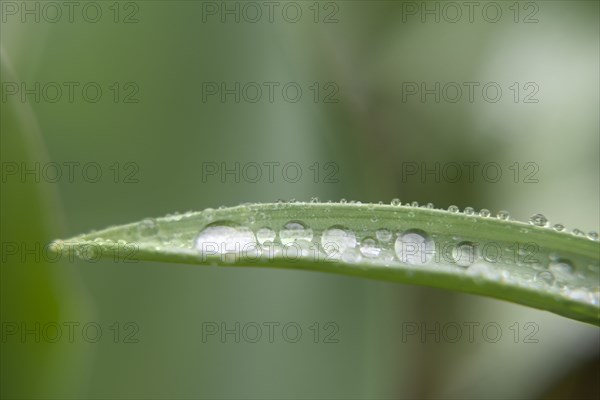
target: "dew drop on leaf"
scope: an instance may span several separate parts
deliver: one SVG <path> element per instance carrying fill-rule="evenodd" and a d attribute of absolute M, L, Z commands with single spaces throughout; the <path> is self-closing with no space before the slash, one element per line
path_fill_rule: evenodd
<path fill-rule="evenodd" d="M 258 241 L 260 244 L 264 244 L 266 242 L 273 242 L 276 236 L 276 232 L 273 230 L 267 227 L 263 227 L 256 232 L 256 237 Z"/>
<path fill-rule="evenodd" d="M 307 226 L 303 223 L 299 221 L 290 221 L 284 225 L 283 229 L 280 230 L 279 235 L 282 244 L 286 245 L 298 240 L 304 240 L 310 242 L 313 237 L 313 233 L 312 229 Z"/>
<path fill-rule="evenodd" d="M 510 215 L 508 211 L 502 210 L 497 213 L 497 218 L 501 220 L 508 220 L 510 217 Z"/>
<path fill-rule="evenodd" d="M 532 225 L 537 226 L 544 227 L 548 226 L 548 221 L 546 217 L 542 214 L 537 213 L 539 214 L 535 214 L 530 217 L 529 222 Z"/>
<path fill-rule="evenodd" d="M 360 251 L 362 255 L 368 258 L 375 258 L 379 256 L 381 249 L 378 245 L 377 241 L 373 238 L 369 237 L 362 240 L 360 247 Z"/>
<path fill-rule="evenodd" d="M 480 209 L 479 215 L 482 217 L 486 217 L 486 218 L 490 216 L 491 214 L 489 210 L 487 209 L 482 209 L 481 211 Z"/>
<path fill-rule="evenodd" d="M 390 230 L 386 229 L 380 229 L 376 231 L 376 236 L 379 241 L 383 243 L 386 243 L 390 241 L 392 237 L 392 233 Z"/>
<path fill-rule="evenodd" d="M 144 237 L 148 237 L 153 236 L 157 234 L 159 230 L 158 226 L 155 220 L 153 219 L 148 218 L 141 221 L 138 225 L 137 229 L 139 236 Z"/>
<path fill-rule="evenodd" d="M 232 222 L 226 221 L 221 221 L 210 224 L 199 233 L 194 242 L 195 249 L 203 253 L 224 254 L 233 253 L 238 254 L 251 248 L 256 248 L 256 238 L 253 232 L 249 229 L 245 227 L 239 226 Z"/>
<path fill-rule="evenodd" d="M 322 232 L 321 243 L 322 247 L 328 255 L 338 258 L 346 251 L 355 247 L 357 243 L 355 233 L 348 229 L 340 226 L 334 226 Z"/>
<path fill-rule="evenodd" d="M 390 204 L 393 206 L 397 206 L 401 205 L 401 203 L 399 199 L 397 198 L 395 198 L 391 200 Z"/>
<path fill-rule="evenodd" d="M 419 265 L 428 263 L 433 258 L 435 243 L 425 232 L 418 230 L 409 230 L 400 235 L 396 240 L 394 247 L 396 255 L 401 262 L 414 265 Z"/>

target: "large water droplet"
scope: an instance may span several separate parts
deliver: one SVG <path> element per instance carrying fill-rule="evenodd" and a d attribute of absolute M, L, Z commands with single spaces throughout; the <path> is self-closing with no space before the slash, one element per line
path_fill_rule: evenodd
<path fill-rule="evenodd" d="M 194 248 L 205 254 L 226 254 L 231 253 L 238 254 L 249 251 L 256 250 L 257 246 L 256 238 L 253 232 L 246 227 L 238 226 L 234 223 L 227 221 L 219 221 L 211 224 L 204 228 L 195 239 Z"/>
<path fill-rule="evenodd" d="M 537 226 L 544 227 L 548 226 L 548 221 L 546 217 L 542 214 L 534 214 L 534 215 L 530 217 L 529 221 L 531 225 Z"/>
<path fill-rule="evenodd" d="M 381 249 L 378 245 L 377 241 L 373 238 L 369 237 L 361 240 L 360 250 L 361 254 L 366 257 L 371 258 L 375 258 L 379 256 Z"/>
<path fill-rule="evenodd" d="M 285 245 L 293 242 L 299 240 L 304 240 L 310 242 L 313 237 L 313 233 L 312 229 L 306 226 L 300 221 L 290 221 L 284 225 L 284 229 L 280 230 L 279 236 L 282 244 Z"/>
<path fill-rule="evenodd" d="M 273 242 L 276 236 L 276 232 L 268 227 L 266 227 L 259 229 L 256 233 L 256 237 L 258 241 L 260 244 L 264 244 L 266 242 Z"/>
<path fill-rule="evenodd" d="M 574 268 L 571 262 L 567 260 L 558 258 L 551 262 L 548 268 L 555 276 L 570 277 L 574 270 Z"/>
<path fill-rule="evenodd" d="M 380 229 L 376 231 L 376 236 L 379 241 L 383 243 L 386 243 L 390 241 L 392 237 L 392 233 L 390 230 L 386 229 Z"/>
<path fill-rule="evenodd" d="M 149 219 L 145 219 L 139 223 L 137 228 L 138 234 L 142 237 L 149 237 L 158 234 L 159 230 L 158 226 L 155 220 L 153 219 L 147 218 Z"/>
<path fill-rule="evenodd" d="M 409 230 L 400 235 L 395 242 L 394 249 L 399 260 L 404 263 L 415 265 L 427 264 L 433 258 L 435 243 L 425 232 L 418 230 Z"/>
<path fill-rule="evenodd" d="M 458 266 L 463 267 L 467 267 L 474 263 L 477 258 L 478 254 L 476 246 L 474 243 L 466 241 L 459 243 L 456 247 L 452 249 L 452 256 Z"/>
<path fill-rule="evenodd" d="M 346 250 L 354 248 L 356 245 L 356 236 L 352 231 L 340 226 L 334 226 L 324 231 L 321 238 L 321 243 L 322 247 L 326 253 L 334 258 L 339 258 Z"/>

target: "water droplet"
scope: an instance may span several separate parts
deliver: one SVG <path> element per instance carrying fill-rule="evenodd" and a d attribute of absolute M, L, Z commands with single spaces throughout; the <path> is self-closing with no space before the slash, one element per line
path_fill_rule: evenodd
<path fill-rule="evenodd" d="M 276 236 L 276 232 L 268 227 L 266 227 L 259 229 L 256 233 L 256 237 L 258 241 L 260 244 L 264 244 L 266 242 L 273 242 Z"/>
<path fill-rule="evenodd" d="M 401 205 L 401 203 L 399 199 L 397 198 L 393 198 L 395 199 L 392 199 L 390 204 L 393 206 L 397 206 Z"/>
<path fill-rule="evenodd" d="M 492 214 L 490 212 L 488 209 L 481 209 L 479 212 L 479 216 L 487 218 L 488 217 Z"/>
<path fill-rule="evenodd" d="M 509 212 L 504 210 L 500 210 L 497 214 L 497 218 L 501 220 L 507 220 L 511 217 L 510 216 Z"/>
<path fill-rule="evenodd" d="M 459 208 L 457 206 L 453 205 L 452 205 L 448 207 L 448 211 L 452 213 L 457 213 L 459 212 Z"/>
<path fill-rule="evenodd" d="M 576 236 L 585 236 L 585 234 L 582 230 L 575 228 L 577 229 L 573 229 L 572 234 Z"/>
<path fill-rule="evenodd" d="M 321 238 L 321 243 L 322 247 L 327 254 L 337 258 L 341 256 L 347 249 L 353 249 L 356 245 L 356 237 L 354 233 L 346 228 L 338 226 L 334 226 L 324 231 Z"/>
<path fill-rule="evenodd" d="M 153 219 L 147 218 L 149 219 L 145 219 L 139 223 L 137 228 L 139 236 L 144 237 L 149 237 L 157 234 L 159 230 L 158 226 L 155 220 Z"/>
<path fill-rule="evenodd" d="M 598 232 L 594 231 L 590 231 L 587 236 L 590 240 L 597 241 L 599 240 Z"/>
<path fill-rule="evenodd" d="M 199 234 L 196 238 L 194 244 L 194 248 L 205 254 L 224 254 L 233 253 L 238 254 L 251 248 L 256 249 L 256 238 L 253 232 L 249 229 L 245 227 L 239 226 L 232 222 L 228 221 L 219 221 L 206 226 Z"/>
<path fill-rule="evenodd" d="M 355 263 L 360 261 L 362 257 L 360 252 L 357 249 L 353 248 L 349 248 L 344 251 L 341 256 L 341 260 L 348 263 Z"/>
<path fill-rule="evenodd" d="M 386 229 L 380 229 L 376 231 L 376 236 L 379 241 L 383 243 L 386 243 L 390 241 L 392 237 L 392 233 L 390 230 Z"/>
<path fill-rule="evenodd" d="M 555 281 L 555 278 L 551 271 L 542 271 L 537 273 L 534 277 L 534 281 L 536 282 L 540 282 L 544 283 L 548 285 L 553 285 Z"/>
<path fill-rule="evenodd" d="M 347 202 L 348 201 L 344 198 L 343 198 L 341 199 L 340 200 L 340 204 L 346 204 Z"/>
<path fill-rule="evenodd" d="M 319 198 L 317 197 L 311 197 L 310 202 L 313 203 L 317 203 L 319 202 Z"/>
<path fill-rule="evenodd" d="M 571 262 L 567 260 L 558 258 L 551 262 L 548 268 L 554 275 L 562 275 L 563 277 L 572 274 L 574 270 L 574 268 Z"/>
<path fill-rule="evenodd" d="M 427 203 L 426 206 L 426 208 L 430 209 L 434 209 L 434 204 L 432 203 Z"/>
<path fill-rule="evenodd" d="M 424 232 L 419 230 L 409 230 L 400 235 L 395 242 L 394 248 L 397 256 L 400 261 L 408 264 L 417 265 L 428 263 L 433 258 L 435 242 Z"/>
<path fill-rule="evenodd" d="M 564 230 L 566 228 L 561 224 L 555 224 L 553 227 L 554 230 L 560 232 Z"/>
<path fill-rule="evenodd" d="M 466 207 L 464 210 L 465 215 L 469 215 L 470 216 L 474 215 L 474 211 L 475 212 L 473 208 L 471 207 Z"/>
<path fill-rule="evenodd" d="M 374 258 L 379 256 L 381 249 L 378 245 L 376 239 L 369 237 L 362 240 L 360 248 L 360 251 L 363 256 L 370 258 Z"/>
<path fill-rule="evenodd" d="M 419 207 L 419 203 L 417 201 L 413 201 L 411 204 L 411 206 L 417 208 L 415 207 Z"/>
<path fill-rule="evenodd" d="M 298 221 L 290 221 L 284 225 L 284 228 L 280 231 L 279 236 L 282 244 L 286 245 L 298 240 L 304 240 L 310 242 L 313 237 L 313 230 L 306 226 L 302 222 Z"/>
<path fill-rule="evenodd" d="M 461 267 L 467 267 L 474 263 L 477 257 L 477 249 L 475 244 L 471 242 L 466 241 L 459 243 L 456 247 L 452 249 L 452 256 L 457 265 Z"/>
<path fill-rule="evenodd" d="M 535 214 L 529 218 L 529 223 L 535 226 L 545 227 L 548 226 L 548 221 L 546 217 L 542 214 Z"/>
<path fill-rule="evenodd" d="M 374 223 L 376 223 L 378 220 L 379 219 L 375 216 L 374 216 L 370 218 L 370 221 Z"/>

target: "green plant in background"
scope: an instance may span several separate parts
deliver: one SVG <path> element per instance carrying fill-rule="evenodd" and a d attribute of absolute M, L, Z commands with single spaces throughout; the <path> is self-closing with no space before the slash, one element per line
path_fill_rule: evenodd
<path fill-rule="evenodd" d="M 541 214 L 534 214 L 528 224 L 511 220 L 507 212 L 501 211 L 494 219 L 486 209 L 477 213 L 470 207 L 461 212 L 453 205 L 447 211 L 410 204 L 403 207 L 397 199 L 389 205 L 377 204 L 317 203 L 316 199 L 310 203 L 296 203 L 246 204 L 235 207 L 173 215 L 110 228 L 54 243 L 54 250 L 78 254 L 84 258 L 114 257 L 118 258 L 209 265 L 252 265 L 277 268 L 292 268 L 340 273 L 384 280 L 425 285 L 494 297 L 546 310 L 581 321 L 600 325 L 600 272 L 598 234 L 591 231 L 587 236 L 577 229 L 568 234 L 560 224 L 550 228 L 547 219 Z"/>

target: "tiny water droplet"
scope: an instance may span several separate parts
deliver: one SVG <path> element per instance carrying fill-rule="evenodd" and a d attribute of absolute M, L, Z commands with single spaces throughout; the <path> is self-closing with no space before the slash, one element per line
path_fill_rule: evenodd
<path fill-rule="evenodd" d="M 360 247 L 360 251 L 363 256 L 370 258 L 375 258 L 379 256 L 381 249 L 378 245 L 376 239 L 369 237 L 362 240 Z"/>
<path fill-rule="evenodd" d="M 435 243 L 425 232 L 418 230 L 409 230 L 400 235 L 395 242 L 394 249 L 399 260 L 405 263 L 415 265 L 420 265 L 428 263 L 433 257 Z"/>
<path fill-rule="evenodd" d="M 448 211 L 452 213 L 457 213 L 459 212 L 459 208 L 455 205 L 451 205 L 448 207 Z"/>
<path fill-rule="evenodd" d="M 553 285 L 555 281 L 555 278 L 551 271 L 540 271 L 535 275 L 534 280 L 534 281 L 538 282 L 542 282 L 548 285 Z"/>
<path fill-rule="evenodd" d="M 489 210 L 487 209 L 482 209 L 479 211 L 479 215 L 480 217 L 484 217 L 486 218 L 490 216 L 491 214 Z"/>
<path fill-rule="evenodd" d="M 386 243 L 390 241 L 392 237 L 392 233 L 390 230 L 383 228 L 385 229 L 380 229 L 376 231 L 376 236 L 379 241 L 383 243 Z"/>
<path fill-rule="evenodd" d="M 147 218 L 149 219 L 145 219 L 139 223 L 137 228 L 138 232 L 138 234 L 142 237 L 147 237 L 152 236 L 157 234 L 159 230 L 158 226 L 155 220 L 153 219 Z"/>
<path fill-rule="evenodd" d="M 310 202 L 313 203 L 317 203 L 319 202 L 319 198 L 317 197 L 311 197 Z"/>
<path fill-rule="evenodd" d="M 501 220 L 507 220 L 511 217 L 510 216 L 509 212 L 504 210 L 500 210 L 497 214 L 497 218 Z"/>
<path fill-rule="evenodd" d="M 340 204 L 346 204 L 347 202 L 348 201 L 344 198 L 343 198 L 341 199 L 340 200 Z"/>
<path fill-rule="evenodd" d="M 474 211 L 475 212 L 473 208 L 471 207 L 466 207 L 464 210 L 464 214 L 470 216 L 474 215 Z"/>
<path fill-rule="evenodd" d="M 419 203 L 417 201 L 413 201 L 411 204 L 411 206 L 417 208 L 415 207 L 419 207 Z"/>
<path fill-rule="evenodd" d="M 553 228 L 554 230 L 559 232 L 564 231 L 565 227 L 561 224 L 554 224 Z"/>
<path fill-rule="evenodd" d="M 427 203 L 426 206 L 426 208 L 430 209 L 434 209 L 434 204 L 432 203 Z"/>
<path fill-rule="evenodd" d="M 573 229 L 572 234 L 576 236 L 584 236 L 585 234 L 582 230 L 575 228 L 577 229 Z"/>
<path fill-rule="evenodd" d="M 374 223 L 376 223 L 378 220 L 379 219 L 375 216 L 374 216 L 370 218 L 370 221 Z"/>
<path fill-rule="evenodd" d="M 279 236 L 282 244 L 286 245 L 298 240 L 304 240 L 310 242 L 313 237 L 313 231 L 303 223 L 299 221 L 290 221 L 284 225 L 284 229 L 280 230 Z"/>
<path fill-rule="evenodd" d="M 327 254 L 337 258 L 341 256 L 346 250 L 354 248 L 356 245 L 356 235 L 350 230 L 340 226 L 333 226 L 323 232 L 321 239 L 321 243 L 322 247 Z"/>
<path fill-rule="evenodd" d="M 529 222 L 532 225 L 537 226 L 544 227 L 548 226 L 548 221 L 546 217 L 542 214 L 537 213 L 539 214 L 535 214 L 530 217 Z"/>
<path fill-rule="evenodd" d="M 276 232 L 268 227 L 266 227 L 259 229 L 256 233 L 256 237 L 258 241 L 260 244 L 264 244 L 266 242 L 273 242 L 276 236 Z"/>
<path fill-rule="evenodd" d="M 391 200 L 390 204 L 393 206 L 397 206 L 401 205 L 401 203 L 399 199 L 397 198 L 395 198 Z"/>
<path fill-rule="evenodd" d="M 598 232 L 594 231 L 590 231 L 587 236 L 590 240 L 597 241 L 599 240 Z"/>

